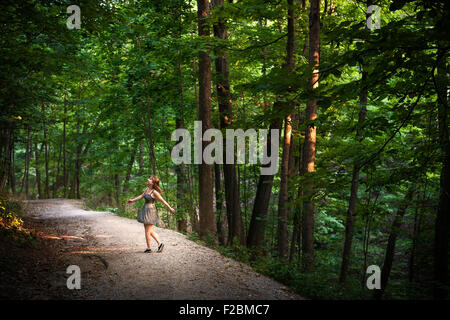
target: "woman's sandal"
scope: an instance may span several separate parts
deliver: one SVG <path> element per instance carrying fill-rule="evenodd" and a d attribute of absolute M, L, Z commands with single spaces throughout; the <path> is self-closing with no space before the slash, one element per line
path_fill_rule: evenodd
<path fill-rule="evenodd" d="M 161 253 L 162 252 L 164 247 L 164 243 L 160 243 L 158 247 L 158 248 L 157 252 Z"/>
<path fill-rule="evenodd" d="M 152 250 L 148 248 L 143 252 L 146 253 L 151 253 L 152 251 Z"/>

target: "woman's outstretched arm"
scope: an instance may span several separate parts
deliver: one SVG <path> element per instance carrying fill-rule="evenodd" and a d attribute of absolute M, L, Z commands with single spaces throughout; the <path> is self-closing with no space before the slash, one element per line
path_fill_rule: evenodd
<path fill-rule="evenodd" d="M 159 192 L 157 192 L 156 190 L 152 193 L 155 194 L 156 198 L 158 199 L 168 208 L 171 213 L 175 213 L 176 210 L 171 207 L 162 197 Z"/>
<path fill-rule="evenodd" d="M 141 195 L 135 198 L 127 200 L 127 203 L 131 203 L 139 200 L 143 198 L 144 197 L 144 193 L 141 194 Z"/>

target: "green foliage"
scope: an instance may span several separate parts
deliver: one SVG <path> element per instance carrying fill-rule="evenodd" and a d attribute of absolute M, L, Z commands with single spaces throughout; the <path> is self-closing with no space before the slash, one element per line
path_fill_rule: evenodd
<path fill-rule="evenodd" d="M 23 228 L 23 220 L 21 219 L 21 215 L 23 211 L 23 207 L 20 201 L 9 200 L 5 195 L 0 195 L 0 237 L 1 241 L 7 241 L 17 246 L 23 247 L 27 247 L 31 246 L 34 242 L 34 237 L 32 233 L 27 230 Z"/>

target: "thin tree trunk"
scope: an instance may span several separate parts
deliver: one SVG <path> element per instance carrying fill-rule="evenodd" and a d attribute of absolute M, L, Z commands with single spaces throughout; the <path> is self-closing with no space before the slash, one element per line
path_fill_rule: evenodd
<path fill-rule="evenodd" d="M 303 208 L 302 235 L 303 258 L 304 268 L 306 272 L 312 272 L 314 265 L 314 204 L 313 200 L 314 192 L 314 183 L 310 177 L 306 177 L 305 185 L 303 191 L 304 197 Z M 313 98 L 307 101 L 306 115 L 305 119 L 307 126 L 305 132 L 305 141 L 303 146 L 302 172 L 304 176 L 309 175 L 315 171 L 316 139 L 316 130 L 315 121 L 317 117 L 317 99 Z M 310 0 L 310 14 L 309 51 L 309 62 L 313 69 L 312 75 L 310 81 L 311 88 L 313 91 L 318 88 L 319 82 L 319 75 L 318 70 L 320 58 L 320 0 Z"/>
<path fill-rule="evenodd" d="M 416 208 L 414 216 L 414 221 L 412 238 L 412 242 L 411 251 L 408 263 L 408 278 L 410 283 L 414 280 L 415 264 L 415 258 L 417 245 L 417 241 L 419 234 L 420 225 L 419 224 L 420 221 L 419 216 L 421 214 L 419 210 L 419 206 L 416 206 Z M 424 199 L 422 197 L 422 203 Z"/>
<path fill-rule="evenodd" d="M 27 165 L 27 170 L 25 178 L 25 194 L 27 200 L 29 196 L 29 172 L 32 153 L 31 133 L 29 128 L 28 127 L 27 138 L 27 156 L 26 160 L 27 162 L 26 167 Z"/>
<path fill-rule="evenodd" d="M 288 189 L 289 159 L 289 155 L 291 140 L 292 129 L 291 124 L 291 117 L 290 115 L 285 118 L 284 133 L 284 138 L 282 159 L 281 166 L 281 173 L 280 190 L 278 206 L 278 220 L 277 237 L 278 253 L 278 257 L 282 259 L 286 258 L 287 255 L 288 239 L 287 229 L 288 213 L 286 205 L 288 201 Z"/>
<path fill-rule="evenodd" d="M 24 187 L 25 187 L 26 191 L 25 194 L 25 198 L 29 197 L 28 196 L 28 189 L 27 191 L 28 186 L 24 186 L 27 185 L 28 183 L 28 179 L 29 173 L 28 175 L 29 170 L 30 160 L 30 129 L 31 128 L 27 127 L 27 138 L 25 154 L 25 159 L 24 172 L 23 176 L 19 193 L 22 194 L 23 192 Z"/>
<path fill-rule="evenodd" d="M 63 130 L 63 173 L 64 193 L 64 198 L 68 197 L 67 196 L 68 178 L 67 166 L 66 157 L 66 127 L 67 123 L 66 116 L 67 118 L 66 108 L 66 100 L 64 100 L 64 111 Z"/>
<path fill-rule="evenodd" d="M 216 206 L 216 225 L 219 244 L 223 245 L 225 244 L 225 240 L 222 226 L 223 196 L 223 191 L 221 185 L 221 175 L 220 164 L 214 163 L 214 170 L 215 184 Z"/>
<path fill-rule="evenodd" d="M 202 162 L 199 166 L 199 199 L 200 237 L 205 238 L 209 236 L 214 236 L 216 232 L 215 219 L 213 208 L 213 186 L 211 165 Z M 207 52 L 201 51 L 199 54 L 199 100 L 198 119 L 202 122 L 202 126 L 201 135 L 211 127 L 211 60 Z M 208 37 L 210 33 L 207 20 L 209 16 L 209 0 L 197 0 L 198 14 L 198 32 L 199 36 Z M 209 143 L 208 141 L 202 141 L 201 154 Z"/>
<path fill-rule="evenodd" d="M 147 115 L 148 129 L 147 127 L 148 140 L 148 144 L 150 156 L 150 163 L 152 170 L 152 174 L 154 175 L 158 174 L 156 172 L 156 158 L 154 148 L 153 130 L 151 122 L 150 109 L 150 105 L 148 101 L 148 97 L 146 97 Z"/>
<path fill-rule="evenodd" d="M 56 169 L 55 180 L 52 186 L 52 197 L 55 198 L 56 198 L 56 194 L 59 187 L 59 183 L 60 177 L 59 178 L 60 170 L 62 155 L 62 145 L 59 145 L 59 152 L 58 159 L 56 164 L 57 168 Z M 55 152 L 56 154 L 56 149 Z"/>
<path fill-rule="evenodd" d="M 234 164 L 224 163 L 223 167 L 224 169 L 225 191 L 227 213 L 229 229 L 228 240 L 228 245 L 232 245 L 233 239 L 237 239 L 241 245 L 245 245 L 245 239 L 242 224 L 242 220 L 240 202 L 240 196 L 238 190 L 238 181 L 236 177 L 236 170 Z M 232 98 L 230 88 L 228 56 L 224 53 L 216 52 L 217 57 L 215 60 L 215 65 L 217 80 L 216 86 L 217 90 L 219 110 L 220 114 L 220 128 L 225 129 L 231 126 L 233 117 L 232 108 Z M 227 30 L 225 21 L 219 20 L 214 26 L 214 36 L 223 40 L 227 40 Z M 223 5 L 224 0 L 213 0 L 213 7 L 219 7 Z M 226 139 L 224 136 L 223 143 L 223 154 L 226 155 Z"/>
<path fill-rule="evenodd" d="M 77 149 L 75 163 L 75 169 L 73 179 L 72 191 L 71 193 L 76 197 L 74 198 L 79 199 L 81 198 L 80 194 L 79 183 L 80 179 L 79 179 L 81 163 L 80 156 L 80 151 L 78 146 Z"/>
<path fill-rule="evenodd" d="M 175 168 L 177 179 L 177 229 L 182 232 L 187 232 L 188 223 L 186 214 L 187 208 L 186 186 L 185 181 L 186 181 L 185 164 L 178 164 Z M 184 119 L 184 91 L 183 84 L 182 61 L 182 52 L 183 51 L 179 50 L 178 55 L 178 64 L 179 86 L 180 109 L 177 113 L 176 124 L 176 128 L 179 129 L 185 128 Z M 179 22 L 180 32 L 179 36 L 181 37 L 182 30 L 181 11 L 179 14 Z M 181 136 L 180 139 L 177 143 L 181 141 Z"/>
<path fill-rule="evenodd" d="M 15 195 L 16 193 L 16 188 L 15 169 L 15 150 L 14 152 L 15 146 L 15 140 L 14 135 L 13 133 L 11 140 L 11 144 L 10 151 L 11 149 L 10 156 L 10 161 L 9 174 L 9 178 L 8 178 L 12 194 Z"/>
<path fill-rule="evenodd" d="M 359 175 L 361 167 L 356 162 L 353 167 L 351 184 L 350 189 L 350 195 L 346 219 L 344 247 L 343 251 L 341 269 L 340 271 L 339 282 L 345 282 L 350 261 L 351 248 L 353 237 L 353 229 L 355 217 L 355 211 L 358 198 L 357 194 L 358 192 L 358 185 Z M 366 83 L 367 73 L 368 72 L 362 71 L 362 74 L 360 100 L 361 108 L 359 114 L 357 128 L 356 139 L 359 143 L 362 139 L 361 127 L 365 119 L 367 110 L 367 100 L 368 92 Z M 366 13 L 366 22 L 370 15 Z M 370 1 L 368 1 L 367 6 L 370 6 Z M 326 14 L 326 6 L 323 13 Z"/>
<path fill-rule="evenodd" d="M 131 174 L 136 155 L 136 150 L 132 150 L 129 162 L 127 166 L 127 172 L 125 177 L 123 189 L 123 193 L 125 193 L 128 191 L 129 187 L 129 181 L 131 177 Z"/>
<path fill-rule="evenodd" d="M 177 229 L 182 232 L 187 232 L 186 202 L 188 201 L 186 195 L 186 187 L 185 183 L 186 179 L 185 166 L 182 164 L 175 166 L 175 168 L 177 179 Z M 178 128 L 178 123 L 177 126 Z"/>
<path fill-rule="evenodd" d="M 396 215 L 392 224 L 391 231 L 389 237 L 384 261 L 381 273 L 381 289 L 375 290 L 374 295 L 374 299 L 380 299 L 385 291 L 387 285 L 393 262 L 395 250 L 396 241 L 402 221 L 404 215 L 414 195 L 414 191 L 412 189 L 408 191 L 406 198 L 404 202 L 400 207 L 396 214 Z"/>
<path fill-rule="evenodd" d="M 35 168 L 36 174 L 36 182 L 38 193 L 38 198 L 42 200 L 41 178 L 40 180 L 40 159 L 39 155 L 40 151 L 39 151 L 37 143 L 35 143 L 35 154 L 36 164 Z"/>
<path fill-rule="evenodd" d="M 3 169 L 2 175 L 0 181 L 0 190 L 2 190 L 5 188 L 6 182 L 7 181 L 10 169 L 11 150 L 10 145 L 11 147 L 11 139 L 13 128 L 12 130 L 12 125 L 11 125 L 6 128 L 7 133 L 6 134 L 5 151 L 4 153 L 2 169 Z"/>
<path fill-rule="evenodd" d="M 289 179 L 291 179 L 298 175 L 299 156 L 295 154 L 295 150 L 298 149 L 299 142 L 295 135 L 298 131 L 298 116 L 297 111 L 294 111 L 292 115 L 292 125 L 293 123 L 291 141 L 289 155 Z M 296 195 L 293 188 L 292 191 L 288 193 L 288 203 L 293 205 L 289 209 L 291 217 L 293 214 L 293 229 L 291 238 L 291 242 L 289 252 L 289 263 L 293 260 L 294 255 L 298 237 L 299 233 L 299 212 L 297 206 L 294 206 L 295 198 Z"/>
<path fill-rule="evenodd" d="M 278 256 L 283 259 L 287 257 L 288 245 L 288 234 L 287 230 L 288 214 L 288 210 L 286 206 L 288 201 L 288 190 L 289 168 L 289 163 L 291 147 L 292 126 L 291 119 L 291 113 L 284 118 L 284 139 L 281 165 L 280 184 L 280 189 L 278 207 L 278 225 L 277 234 Z M 285 67 L 288 71 L 288 73 L 292 73 L 294 66 L 294 42 L 295 32 L 294 25 L 295 21 L 294 14 L 293 0 L 287 0 L 288 7 L 287 16 L 287 26 L 288 30 L 286 50 L 286 58 Z"/>
<path fill-rule="evenodd" d="M 448 79 L 446 59 L 447 55 L 439 44 L 438 55 L 438 61 L 436 83 L 436 90 L 438 97 L 438 113 L 439 135 L 439 141 L 442 152 L 442 166 L 440 180 L 440 192 L 439 203 L 435 223 L 434 261 L 434 281 L 435 279 L 434 295 L 435 299 L 446 299 L 448 295 L 449 279 L 448 275 L 449 263 L 449 239 L 450 217 L 450 142 L 448 128 Z"/>
<path fill-rule="evenodd" d="M 114 161 L 110 156 L 112 183 L 114 187 L 114 194 L 115 206 L 119 208 L 122 208 L 122 204 L 120 200 L 120 195 L 121 191 L 120 184 L 121 186 L 120 179 L 120 164 L 118 159 L 114 157 Z M 119 150 L 119 145 L 117 140 L 113 140 L 112 145 L 114 150 Z"/>
<path fill-rule="evenodd" d="M 156 169 L 156 157 L 154 149 L 153 128 L 152 129 L 151 117 L 150 112 L 151 112 L 149 100 L 147 95 L 146 93 L 144 97 L 146 109 L 147 123 L 142 119 L 145 127 L 145 131 L 148 139 L 148 145 L 150 156 L 150 166 L 152 169 L 152 175 L 156 175 L 157 174 Z M 139 38 L 137 38 L 138 51 L 141 53 L 141 43 Z M 147 81 L 144 77 L 144 88 L 147 89 Z"/>
<path fill-rule="evenodd" d="M 43 118 L 43 123 L 44 143 L 43 141 L 44 151 L 45 171 L 45 195 L 47 199 L 50 198 L 49 189 L 49 158 L 48 151 L 47 130 L 46 119 L 44 103 L 43 101 L 41 105 Z"/>
<path fill-rule="evenodd" d="M 144 151 L 144 146 L 142 142 L 140 142 L 139 144 L 139 148 L 138 165 L 139 169 L 138 174 L 141 175 L 142 175 L 144 168 L 144 157 L 143 159 Z"/>
<path fill-rule="evenodd" d="M 294 223 L 291 246 L 290 253 L 290 257 L 289 261 L 292 261 L 294 256 L 296 243 L 298 244 L 298 262 L 300 262 L 301 252 L 302 244 L 301 246 L 302 224 L 303 200 L 303 187 L 301 182 L 298 187 L 297 194 L 297 201 L 302 202 L 294 207 Z M 298 156 L 295 156 L 296 169 L 301 175 L 302 173 L 301 169 L 302 163 L 303 145 L 301 142 L 299 137 L 298 147 Z M 299 110 L 295 130 L 299 130 L 303 124 L 303 118 Z M 307 53 L 309 36 L 305 36 L 305 39 L 302 52 L 302 56 L 306 57 Z M 304 0 L 298 2 L 298 6 L 305 10 L 306 7 L 306 3 Z M 294 147 L 293 143 L 291 147 Z"/>
<path fill-rule="evenodd" d="M 341 283 L 345 281 L 347 274 L 350 261 L 351 248 L 352 244 L 356 205 L 358 200 L 358 184 L 360 169 L 361 169 L 359 165 L 355 163 L 353 167 L 349 201 L 346 219 L 344 247 L 339 280 Z M 361 127 L 365 119 L 367 110 L 367 99 L 368 91 L 365 83 L 367 72 L 362 72 L 362 87 L 360 95 L 360 101 L 361 107 L 358 119 L 358 127 L 356 135 L 356 139 L 359 143 L 362 139 Z"/>
<path fill-rule="evenodd" d="M 194 202 L 194 197 L 193 184 L 191 172 L 191 167 L 187 165 L 188 181 L 189 197 L 191 198 L 189 199 L 190 209 L 189 220 L 192 227 L 192 230 L 198 233 L 199 233 L 199 227 L 197 215 L 196 210 L 197 206 Z"/>

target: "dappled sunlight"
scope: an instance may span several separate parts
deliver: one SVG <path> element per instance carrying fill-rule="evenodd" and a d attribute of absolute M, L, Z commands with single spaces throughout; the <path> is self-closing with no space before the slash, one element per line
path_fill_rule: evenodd
<path fill-rule="evenodd" d="M 100 248 L 88 247 L 83 250 L 79 250 L 69 251 L 65 253 L 68 254 L 90 254 L 107 253 L 111 253 L 121 251 L 125 251 L 134 252 L 132 247 L 118 247 Z"/>
<path fill-rule="evenodd" d="M 113 236 L 109 235 L 94 235 L 91 237 L 96 238 L 110 238 Z"/>
<path fill-rule="evenodd" d="M 87 239 L 82 237 L 76 236 L 67 235 L 63 235 L 59 236 L 50 234 L 46 234 L 43 232 L 38 232 L 37 235 L 39 237 L 45 239 L 65 240 L 79 240 L 86 241 Z"/>

